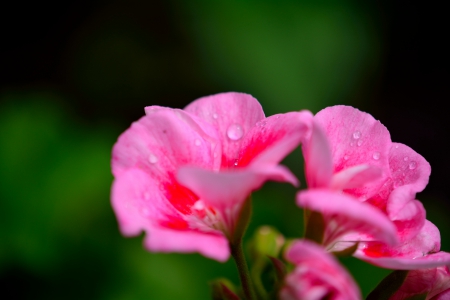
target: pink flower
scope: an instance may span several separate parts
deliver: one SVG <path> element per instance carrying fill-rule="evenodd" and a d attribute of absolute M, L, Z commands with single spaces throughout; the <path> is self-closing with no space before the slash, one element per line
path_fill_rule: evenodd
<path fill-rule="evenodd" d="M 437 267 L 438 268 L 409 271 L 403 283 L 396 293 L 389 298 L 389 300 L 403 300 L 410 299 L 414 296 L 420 295 L 426 298 L 422 298 L 420 299 L 431 300 L 446 300 L 450 299 L 450 273 L 447 266 Z"/>
<path fill-rule="evenodd" d="M 154 106 L 146 108 L 146 114 L 122 134 L 113 148 L 112 169 L 115 178 L 112 188 L 112 204 L 123 234 L 129 236 L 138 235 L 142 230 L 146 231 L 145 246 L 151 251 L 198 252 L 208 257 L 224 262 L 229 256 L 228 240 L 232 238 L 241 207 L 252 191 L 258 188 L 267 180 L 285 181 L 297 185 L 297 180 L 294 175 L 278 163 L 294 149 L 309 131 L 312 115 L 308 112 L 294 112 L 265 118 L 260 104 L 250 95 L 238 93 L 224 93 L 198 99 L 182 110 Z"/>
<path fill-rule="evenodd" d="M 296 240 L 286 252 L 286 259 L 295 265 L 295 269 L 285 277 L 285 284 L 280 293 L 280 298 L 284 300 L 317 300 L 321 299 L 340 300 L 346 300 L 361 299 L 361 294 L 356 284 L 344 268 L 338 262 L 333 256 L 328 253 L 321 247 L 313 243 L 306 240 Z"/>
<path fill-rule="evenodd" d="M 389 134 L 386 129 L 367 114 L 362 113 L 352 108 L 339 106 L 325 109 L 320 112 L 314 117 L 312 134 L 309 139 L 303 146 L 308 190 L 299 192 L 297 196 L 297 205 L 320 213 L 324 216 L 325 228 L 323 243 L 328 249 L 332 249 L 341 240 L 344 235 L 354 232 L 365 234 L 364 239 L 370 238 L 394 244 L 398 241 L 396 227 L 380 209 L 361 201 L 363 196 L 375 194 L 380 187 L 385 176 L 383 170 L 388 163 L 387 156 L 389 145 Z M 361 240 L 357 239 L 352 242 Z"/>
<path fill-rule="evenodd" d="M 429 268 L 450 263 L 450 253 L 439 252 L 440 238 L 437 228 L 425 219 L 425 208 L 415 197 L 416 193 L 422 191 L 428 182 L 431 169 L 427 161 L 413 150 L 405 145 L 391 142 L 389 133 L 383 125 L 368 114 L 348 106 L 333 106 L 320 111 L 314 118 L 312 135 L 309 142 L 304 145 L 307 180 L 311 189 L 298 194 L 297 203 L 302 206 L 322 213 L 327 224 L 324 243 L 333 251 L 339 251 L 359 242 L 359 246 L 354 255 L 361 259 L 386 268 L 401 269 Z M 394 246 L 394 241 L 400 242 Z"/>

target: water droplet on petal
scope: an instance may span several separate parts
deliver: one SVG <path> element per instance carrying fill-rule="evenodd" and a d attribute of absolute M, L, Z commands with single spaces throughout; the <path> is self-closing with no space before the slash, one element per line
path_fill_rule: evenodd
<path fill-rule="evenodd" d="M 348 160 L 349 158 L 348 154 L 347 156 L 346 154 L 344 157 L 344 160 Z"/>
<path fill-rule="evenodd" d="M 374 160 L 378 160 L 380 157 L 380 152 L 374 152 L 372 156 Z"/>
<path fill-rule="evenodd" d="M 239 140 L 243 136 L 244 132 L 242 126 L 238 124 L 233 124 L 229 126 L 227 130 L 227 134 L 228 138 L 235 141 Z"/>
<path fill-rule="evenodd" d="M 198 210 L 203 210 L 205 207 L 205 205 L 203 201 L 201 200 L 197 200 L 199 201 L 196 201 L 192 207 L 193 209 Z"/>
<path fill-rule="evenodd" d="M 415 161 L 411 161 L 409 164 L 409 169 L 412 170 L 416 168 L 417 167 L 417 163 Z"/>
<path fill-rule="evenodd" d="M 355 131 L 352 136 L 353 136 L 354 139 L 359 139 L 361 136 L 361 132 L 359 131 Z"/>
<path fill-rule="evenodd" d="M 195 140 L 195 145 L 198 146 L 202 145 L 201 144 L 201 141 L 198 139 Z"/>
<path fill-rule="evenodd" d="M 158 162 L 158 159 L 154 154 L 150 154 L 148 159 L 151 164 L 154 164 Z"/>
<path fill-rule="evenodd" d="M 399 145 L 395 145 L 395 148 L 398 149 L 399 147 Z"/>
<path fill-rule="evenodd" d="M 234 164 L 234 166 L 238 166 L 238 159 L 235 159 Z"/>
<path fill-rule="evenodd" d="M 212 115 L 214 119 L 217 119 L 218 118 L 218 114 L 215 113 Z"/>
<path fill-rule="evenodd" d="M 357 146 L 361 146 L 363 142 L 362 140 L 358 140 L 357 145 Z"/>
<path fill-rule="evenodd" d="M 352 148 L 354 146 L 354 142 L 351 142 L 350 145 Z"/>
<path fill-rule="evenodd" d="M 402 160 L 407 161 L 409 160 L 409 157 L 407 156 L 405 157 L 403 157 L 405 158 Z"/>

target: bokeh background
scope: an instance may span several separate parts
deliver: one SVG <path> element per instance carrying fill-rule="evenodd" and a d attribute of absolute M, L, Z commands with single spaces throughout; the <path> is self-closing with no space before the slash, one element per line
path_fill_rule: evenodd
<path fill-rule="evenodd" d="M 2 6 L 0 61 L 0 283 L 3 299 L 209 299 L 208 281 L 223 275 L 238 283 L 233 262 L 219 263 L 194 254 L 157 254 L 146 252 L 142 246 L 142 237 L 127 239 L 121 236 L 110 204 L 109 195 L 112 178 L 109 165 L 111 149 L 119 134 L 144 113 L 143 106 L 158 105 L 182 108 L 197 97 L 225 91 L 247 92 L 259 99 L 268 115 L 292 110 L 309 109 L 315 112 L 332 104 L 348 104 L 370 113 L 387 126 L 394 141 L 405 143 L 423 155 L 431 164 L 433 170 L 429 185 L 419 196 L 427 210 L 428 218 L 441 229 L 443 250 L 450 251 L 450 187 L 448 183 L 449 158 L 447 146 L 449 119 L 443 105 L 449 101 L 449 76 L 446 11 L 443 7 L 410 1 L 352 1 L 234 0 L 224 1 L 140 0 L 92 1 L 83 0 L 52 2 L 10 2 Z M 262 223 L 275 226 L 288 237 L 298 237 L 302 232 L 302 213 L 294 204 L 295 189 L 285 184 L 270 183 L 254 194 L 255 213 L 247 236 Z M 349 258 L 344 260 L 365 295 L 389 272 Z M 302 157 L 297 149 L 284 162 L 302 179 Z"/>

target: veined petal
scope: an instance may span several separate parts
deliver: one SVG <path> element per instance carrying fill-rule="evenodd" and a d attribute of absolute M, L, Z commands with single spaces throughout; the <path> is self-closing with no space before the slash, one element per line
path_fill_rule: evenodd
<path fill-rule="evenodd" d="M 122 134 L 113 148 L 112 157 L 112 169 L 114 176 L 118 176 L 124 171 L 130 168 L 140 168 L 149 174 L 156 178 L 166 179 L 168 174 L 173 174 L 179 165 L 194 164 L 200 167 L 211 168 L 214 164 L 214 152 L 215 148 L 220 148 L 220 140 L 211 125 L 198 119 L 194 120 L 192 116 L 180 110 L 161 109 L 151 114 L 151 117 L 145 116 L 133 123 L 131 127 Z"/>
<path fill-rule="evenodd" d="M 222 153 L 222 168 L 232 167 L 235 161 L 239 156 L 240 151 L 243 138 L 257 122 L 265 118 L 262 108 L 258 101 L 250 95 L 242 93 L 231 92 L 227 93 L 223 93 L 205 97 L 198 99 L 187 106 L 184 110 L 195 115 L 213 125 L 219 134 L 222 141 L 223 152 Z"/>
<path fill-rule="evenodd" d="M 426 213 L 424 208 L 421 202 L 414 199 L 415 193 L 412 193 L 411 189 L 407 186 L 402 186 L 392 191 L 388 201 L 386 210 L 390 219 L 396 224 L 400 238 L 406 240 L 414 237 L 418 233 L 420 232 L 425 223 Z"/>
<path fill-rule="evenodd" d="M 312 132 L 310 138 L 303 146 L 303 153 L 305 161 L 305 167 L 307 183 L 310 188 L 321 188 L 330 186 L 333 170 L 333 164 L 330 145 L 326 135 L 320 124 L 316 121 L 314 121 L 312 127 Z"/>
<path fill-rule="evenodd" d="M 431 170 L 429 163 L 419 154 L 407 146 L 399 143 L 393 143 L 393 144 L 390 150 L 389 159 L 389 167 L 390 165 L 392 179 L 395 187 L 407 185 L 416 193 L 422 191 L 428 183 Z"/>
<path fill-rule="evenodd" d="M 144 242 L 147 249 L 151 251 L 162 252 L 177 252 L 184 253 L 197 252 L 207 257 L 223 262 L 228 260 L 230 254 L 228 242 L 224 235 L 217 233 L 207 233 L 195 231 L 180 231 L 159 227 L 154 227 L 146 237 Z"/>
<path fill-rule="evenodd" d="M 347 168 L 336 173 L 332 176 L 332 180 L 330 186 L 331 189 L 338 190 L 350 189 L 362 187 L 364 185 L 378 179 L 382 176 L 382 170 L 377 167 L 363 164 Z"/>
<path fill-rule="evenodd" d="M 184 229 L 188 226 L 181 213 L 173 207 L 169 201 L 164 196 L 159 188 L 159 184 L 155 180 L 142 170 L 136 168 L 128 170 L 115 179 L 112 188 L 112 205 L 116 213 L 120 228 L 123 234 L 129 236 L 138 235 L 143 230 L 147 230 L 153 226 L 159 224 L 175 224 L 179 227 Z"/>
<path fill-rule="evenodd" d="M 439 251 L 440 247 L 440 236 L 438 228 L 427 220 L 421 230 L 414 238 L 403 241 L 397 246 L 389 246 L 380 242 L 367 242 L 361 243 L 354 255 L 363 260 L 378 266 L 391 269 L 411 270 L 429 268 L 450 264 L 450 253 Z"/>
<path fill-rule="evenodd" d="M 331 152 L 334 170 L 334 172 L 338 172 L 349 167 L 364 164 L 368 164 L 380 168 L 383 172 L 383 177 L 378 180 L 359 188 L 348 191 L 358 197 L 364 195 L 368 198 L 377 193 L 389 171 L 388 156 L 391 144 L 390 135 L 386 127 L 376 120 L 371 115 L 348 106 L 334 106 L 323 109 L 315 115 L 315 119 L 322 127 L 325 131 L 331 147 Z"/>
<path fill-rule="evenodd" d="M 237 161 L 239 168 L 248 166 L 249 165 L 256 166 L 260 164 L 267 165 L 273 165 L 277 164 L 306 138 L 310 134 L 313 115 L 308 111 L 301 111 L 299 112 L 292 112 L 284 114 L 273 115 L 257 123 L 248 133 L 244 138 L 241 151 Z"/>
<path fill-rule="evenodd" d="M 390 244 L 395 244 L 398 242 L 396 228 L 392 222 L 379 210 L 365 203 L 359 202 L 356 198 L 340 193 L 327 190 L 313 189 L 312 190 L 302 191 L 297 194 L 297 204 L 302 207 L 321 213 L 324 217 L 326 224 L 326 228 L 324 238 L 324 244 L 328 247 L 333 247 L 333 243 L 341 241 L 340 238 L 345 234 L 352 232 L 358 232 L 373 236 L 379 240 L 382 240 Z"/>

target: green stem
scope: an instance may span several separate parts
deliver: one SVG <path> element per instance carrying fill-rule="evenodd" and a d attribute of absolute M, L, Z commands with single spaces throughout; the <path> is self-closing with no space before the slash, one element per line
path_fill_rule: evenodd
<path fill-rule="evenodd" d="M 231 253 L 235 261 L 238 271 L 242 287 L 246 300 L 256 300 L 254 289 L 251 279 L 250 273 L 247 266 L 242 245 L 242 240 L 239 240 L 236 245 L 230 244 Z"/>

